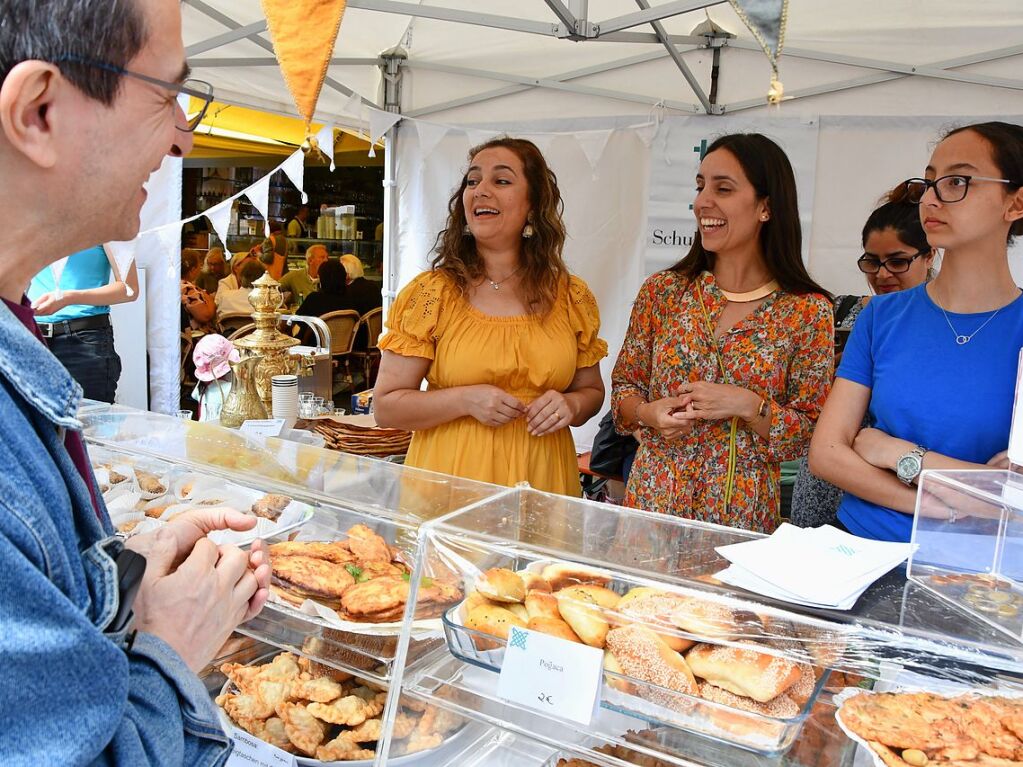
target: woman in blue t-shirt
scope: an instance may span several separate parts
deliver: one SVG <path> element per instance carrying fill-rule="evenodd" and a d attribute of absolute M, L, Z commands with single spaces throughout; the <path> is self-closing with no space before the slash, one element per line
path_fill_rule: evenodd
<path fill-rule="evenodd" d="M 839 522 L 856 535 L 882 540 L 909 541 L 918 480 L 920 470 L 1005 467 L 1018 358 L 1023 341 L 1023 300 L 1009 270 L 1007 245 L 1023 228 L 1023 127 L 991 121 L 953 130 L 935 148 L 923 179 L 908 180 L 910 200 L 919 201 L 920 217 L 931 247 L 944 249 L 941 270 L 932 282 L 905 291 L 874 297 L 860 315 L 844 352 L 836 381 L 818 422 L 809 453 L 811 471 L 845 490 L 838 515 Z M 956 521 L 957 511 L 948 509 L 949 522 Z M 873 427 L 860 428 L 865 414 Z"/>

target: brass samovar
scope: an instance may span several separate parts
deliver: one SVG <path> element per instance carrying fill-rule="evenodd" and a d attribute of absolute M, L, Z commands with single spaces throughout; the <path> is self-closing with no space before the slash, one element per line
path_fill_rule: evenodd
<path fill-rule="evenodd" d="M 267 273 L 253 283 L 253 288 L 247 299 L 254 310 L 252 316 L 256 329 L 251 333 L 234 342 L 243 358 L 258 356 L 262 359 L 256 366 L 255 381 L 258 394 L 268 413 L 272 413 L 272 376 L 289 374 L 307 375 L 312 361 L 298 355 L 291 355 L 289 349 L 300 344 L 299 340 L 278 331 L 283 300 L 280 283 Z"/>

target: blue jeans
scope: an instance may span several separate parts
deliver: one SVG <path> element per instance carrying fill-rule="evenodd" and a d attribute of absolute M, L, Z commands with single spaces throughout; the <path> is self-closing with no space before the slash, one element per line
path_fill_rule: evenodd
<path fill-rule="evenodd" d="M 63 364 L 73 377 L 82 387 L 85 398 L 104 402 L 113 403 L 121 370 L 121 361 L 114 348 L 113 329 L 108 327 L 75 331 L 49 339 L 48 343 L 51 351 Z"/>

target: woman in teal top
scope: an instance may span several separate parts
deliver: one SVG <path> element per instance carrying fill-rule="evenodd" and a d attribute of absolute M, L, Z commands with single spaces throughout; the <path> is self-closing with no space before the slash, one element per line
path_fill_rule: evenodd
<path fill-rule="evenodd" d="M 34 276 L 28 291 L 40 330 L 47 339 L 51 350 L 83 388 L 85 398 L 113 403 L 121 370 L 121 362 L 114 348 L 109 312 L 110 305 L 136 300 L 138 292 L 137 270 L 133 262 L 124 280 L 119 276 L 116 264 L 104 247 L 98 246 L 70 255 L 56 280 L 57 272 L 50 266 Z"/>

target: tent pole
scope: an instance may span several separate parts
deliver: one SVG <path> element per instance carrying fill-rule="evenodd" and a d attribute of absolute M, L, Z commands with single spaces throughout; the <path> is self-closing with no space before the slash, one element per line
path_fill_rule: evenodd
<path fill-rule="evenodd" d="M 382 303 L 385 317 L 395 295 L 398 278 L 397 270 L 398 266 L 394 251 L 397 240 L 394 235 L 397 224 L 396 205 L 396 175 L 397 145 L 400 121 L 387 132 L 385 144 L 384 211 L 382 257 Z M 382 56 L 382 66 L 385 111 L 401 114 L 403 67 L 407 59 L 407 54 L 398 47 Z"/>
<path fill-rule="evenodd" d="M 711 103 L 694 74 L 684 60 L 680 52 L 668 38 L 666 30 L 659 20 L 655 20 L 650 22 L 653 29 L 658 38 L 681 73 L 707 114 L 711 114 L 713 110 Z M 638 7 L 643 10 L 648 10 L 650 6 L 649 0 L 636 0 Z"/>

